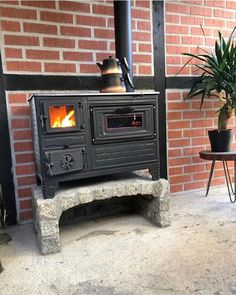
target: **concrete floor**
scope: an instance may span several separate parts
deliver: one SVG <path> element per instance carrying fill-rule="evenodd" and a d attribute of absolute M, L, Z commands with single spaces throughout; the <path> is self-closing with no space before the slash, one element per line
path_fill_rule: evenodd
<path fill-rule="evenodd" d="M 219 295 L 236 294 L 236 204 L 231 204 L 225 189 L 211 189 L 209 196 L 205 199 L 203 191 L 179 195 L 173 195 L 171 199 L 171 205 L 172 225 L 167 228 L 159 228 L 151 224 L 141 216 L 135 215 L 121 215 L 84 221 L 74 225 L 65 226 L 61 228 L 62 253 L 45 256 L 39 255 L 35 242 L 35 236 L 32 225 L 25 225 L 10 227 L 6 231 L 13 239 L 8 245 L 0 247 L 0 255 L 4 269 L 0 276 L 0 294 L 34 295 L 67 294 L 73 295 L 92 294 L 110 295 L 169 294 L 210 294 Z"/>

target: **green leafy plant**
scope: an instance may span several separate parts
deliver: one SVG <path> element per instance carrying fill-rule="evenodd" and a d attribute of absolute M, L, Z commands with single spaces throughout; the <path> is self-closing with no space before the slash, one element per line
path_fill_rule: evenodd
<path fill-rule="evenodd" d="M 199 54 L 183 53 L 183 55 L 191 57 L 182 68 L 186 67 L 192 60 L 200 62 L 198 63 L 193 63 L 193 67 L 201 70 L 202 72 L 201 76 L 194 82 L 186 98 L 187 99 L 198 96 L 200 97 L 200 110 L 206 97 L 215 96 L 219 97 L 220 105 L 218 112 L 218 131 L 227 129 L 227 123 L 236 107 L 236 44 L 233 39 L 236 27 L 232 31 L 227 42 L 220 32 L 218 32 L 218 40 L 215 41 L 214 49 L 210 52 L 202 48 L 203 54 Z M 204 31 L 202 30 L 204 35 Z"/>

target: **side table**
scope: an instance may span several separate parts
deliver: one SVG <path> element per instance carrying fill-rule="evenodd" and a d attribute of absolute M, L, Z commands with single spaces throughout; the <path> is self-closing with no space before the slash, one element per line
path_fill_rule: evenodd
<path fill-rule="evenodd" d="M 209 191 L 215 165 L 216 160 L 217 161 L 222 161 L 223 165 L 226 182 L 229 196 L 231 203 L 235 203 L 236 199 L 236 183 L 235 179 L 236 173 L 236 151 L 224 152 L 213 152 L 205 150 L 199 152 L 200 158 L 212 161 L 210 173 L 207 187 L 206 196 L 207 196 Z M 234 161 L 234 189 L 233 187 L 231 178 L 229 172 L 227 161 Z"/>

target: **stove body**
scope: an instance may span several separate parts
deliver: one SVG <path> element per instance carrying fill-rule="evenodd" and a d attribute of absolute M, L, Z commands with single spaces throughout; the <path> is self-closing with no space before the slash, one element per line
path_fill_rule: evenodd
<path fill-rule="evenodd" d="M 40 95 L 34 94 L 30 99 L 32 114 L 32 126 L 36 173 L 38 179 L 42 186 L 44 199 L 54 197 L 58 182 L 93 177 L 129 171 L 139 170 L 148 168 L 154 180 L 159 179 L 159 165 L 158 120 L 158 111 L 157 107 L 158 93 L 137 93 L 132 92 L 119 94 L 96 94 Z"/>

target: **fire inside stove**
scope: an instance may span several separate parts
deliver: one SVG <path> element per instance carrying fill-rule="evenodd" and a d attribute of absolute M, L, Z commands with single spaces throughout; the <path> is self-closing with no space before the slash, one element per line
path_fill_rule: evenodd
<path fill-rule="evenodd" d="M 50 125 L 51 128 L 55 128 L 72 127 L 76 126 L 76 122 L 75 115 L 74 105 L 61 105 L 59 106 L 51 106 L 49 107 Z"/>

